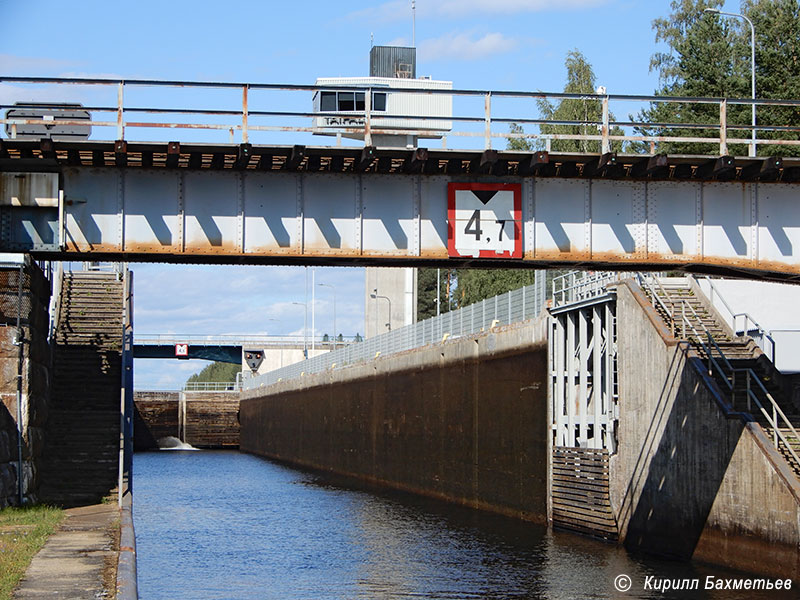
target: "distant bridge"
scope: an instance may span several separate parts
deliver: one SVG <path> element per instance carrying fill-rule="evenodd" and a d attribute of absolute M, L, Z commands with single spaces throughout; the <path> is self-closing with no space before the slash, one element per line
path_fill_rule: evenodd
<path fill-rule="evenodd" d="M 342 347 L 354 341 L 351 337 L 336 341 L 319 336 L 313 339 L 297 336 L 236 335 L 156 334 L 135 334 L 133 348 L 134 358 L 172 359 L 199 359 L 241 364 L 243 350 L 275 350 L 286 349 L 301 350 L 312 347 L 327 350 Z"/>
<path fill-rule="evenodd" d="M 317 87 L 217 83 L 0 78 L 0 82 L 112 86 L 118 103 L 87 108 L 87 112 L 112 114 L 112 119 L 74 122 L 117 137 L 108 141 L 2 140 L 0 151 L 2 221 L 0 251 L 29 252 L 44 259 L 275 264 L 341 264 L 539 267 L 570 265 L 612 269 L 670 268 L 790 280 L 800 276 L 800 159 L 729 156 L 729 145 L 745 149 L 751 140 L 732 137 L 752 133 L 752 127 L 727 124 L 727 105 L 750 104 L 750 100 L 559 94 L 463 90 L 425 90 L 484 101 L 480 112 L 449 117 L 455 128 L 447 136 L 484 141 L 481 149 L 374 148 L 370 135 L 393 133 L 372 127 L 368 108 L 344 133 L 360 133 L 368 143 L 362 148 L 253 145 L 250 136 L 281 131 L 305 136 L 314 129 L 296 122 L 314 113 L 255 109 L 251 96 L 257 89 L 264 93 L 313 92 Z M 698 131 L 694 137 L 610 135 L 611 127 L 645 125 L 609 121 L 610 102 L 689 102 L 719 105 L 720 120 L 715 123 L 680 125 Z M 508 123 L 541 124 L 516 107 L 516 114 L 503 108 L 502 101 L 528 101 L 547 96 L 600 101 L 604 117 L 596 123 L 575 123 L 598 133 L 545 135 L 508 133 Z M 241 91 L 242 103 L 234 109 L 201 110 L 124 104 L 125 90 L 144 87 L 177 89 L 224 88 Z M 228 130 L 241 136 L 241 143 L 139 143 L 125 138 L 128 130 L 135 129 Z M 495 151 L 491 143 L 515 138 L 551 140 L 578 139 L 594 142 L 603 152 L 594 154 Z M 613 144 L 624 141 L 652 144 L 675 141 L 706 142 L 714 156 L 622 155 L 610 151 Z M 798 124 L 759 126 L 749 154 L 767 145 L 800 146 Z M 1 120 L 11 131 L 43 120 L 8 117 Z M 755 104 L 800 106 L 800 100 L 764 101 Z M 770 139 L 778 132 L 793 139 Z M 257 124 L 271 118 L 273 125 Z"/>

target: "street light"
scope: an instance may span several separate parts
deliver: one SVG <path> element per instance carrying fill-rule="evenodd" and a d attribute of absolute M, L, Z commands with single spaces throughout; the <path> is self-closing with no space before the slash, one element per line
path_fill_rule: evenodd
<path fill-rule="evenodd" d="M 303 348 L 304 358 L 308 360 L 307 335 L 307 304 L 299 302 L 292 302 L 292 304 L 302 306 L 304 307 L 304 317 L 303 344 Z"/>
<path fill-rule="evenodd" d="M 334 345 L 334 349 L 336 346 L 336 341 L 337 337 L 336 330 L 336 293 L 335 286 L 329 284 L 319 283 L 318 286 L 331 288 L 333 291 L 333 323 Z"/>
<path fill-rule="evenodd" d="M 376 287 L 371 295 L 370 293 L 370 297 L 377 300 L 379 298 L 385 299 L 389 304 L 389 321 L 387 324 L 389 332 L 391 329 L 391 315 L 392 311 L 391 306 L 391 301 L 389 297 L 377 294 L 378 291 Z M 376 325 L 375 330 L 375 334 L 378 335 L 378 321 L 377 306 L 376 308 L 375 314 Z"/>
<path fill-rule="evenodd" d="M 752 21 L 746 16 L 742 14 L 736 13 L 725 12 L 715 8 L 706 8 L 703 12 L 734 17 L 743 19 L 749 24 L 751 31 L 751 94 L 752 98 L 751 113 L 752 136 L 749 151 L 749 156 L 756 157 L 756 103 L 755 105 L 756 93 L 755 62 L 755 30 Z"/>

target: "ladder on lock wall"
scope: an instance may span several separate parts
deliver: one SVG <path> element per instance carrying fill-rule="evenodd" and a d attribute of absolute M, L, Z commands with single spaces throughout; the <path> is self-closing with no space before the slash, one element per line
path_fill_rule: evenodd
<path fill-rule="evenodd" d="M 584 273 L 572 272 L 554 279 L 549 338 L 549 365 L 551 393 L 552 461 L 550 505 L 553 525 L 610 540 L 618 539 L 618 527 L 610 504 L 609 487 L 609 461 L 617 446 L 618 400 L 616 294 L 606 286 L 620 279 L 620 274 L 605 272 Z"/>

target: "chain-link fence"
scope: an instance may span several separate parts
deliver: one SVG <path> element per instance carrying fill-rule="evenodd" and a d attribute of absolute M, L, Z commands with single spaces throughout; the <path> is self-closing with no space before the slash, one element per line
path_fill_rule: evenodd
<path fill-rule="evenodd" d="M 244 381 L 244 389 L 250 389 L 273 384 L 279 381 L 302 376 L 373 359 L 382 356 L 487 330 L 495 326 L 508 324 L 534 318 L 542 311 L 546 298 L 546 270 L 536 270 L 534 284 L 432 318 L 349 345 L 343 348 L 260 375 L 247 377 Z"/>

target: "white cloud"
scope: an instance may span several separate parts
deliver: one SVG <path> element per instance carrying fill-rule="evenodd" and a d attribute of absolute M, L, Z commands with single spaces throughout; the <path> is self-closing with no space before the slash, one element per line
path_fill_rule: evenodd
<path fill-rule="evenodd" d="M 421 59 L 429 62 L 444 59 L 472 60 L 484 58 L 492 55 L 505 53 L 516 49 L 520 44 L 519 40 L 507 37 L 500 32 L 487 33 L 481 36 L 471 32 L 459 33 L 451 32 L 437 38 L 423 40 L 419 45 L 418 51 Z"/>

